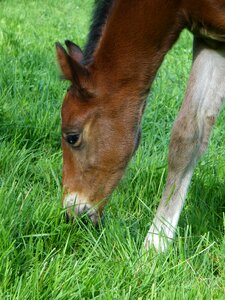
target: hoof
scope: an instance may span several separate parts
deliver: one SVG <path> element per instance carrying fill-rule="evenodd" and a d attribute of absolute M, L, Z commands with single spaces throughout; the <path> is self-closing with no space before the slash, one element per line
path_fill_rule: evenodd
<path fill-rule="evenodd" d="M 152 225 L 149 230 L 144 242 L 144 248 L 147 250 L 154 249 L 158 252 L 165 252 L 168 248 L 168 246 L 172 243 L 174 235 L 174 231 L 172 231 L 167 227 L 161 226 L 160 225 L 159 230 L 153 225 Z"/>

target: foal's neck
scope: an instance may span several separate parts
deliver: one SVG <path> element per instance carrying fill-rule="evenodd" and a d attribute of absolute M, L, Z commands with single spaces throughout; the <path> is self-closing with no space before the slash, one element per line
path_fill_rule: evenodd
<path fill-rule="evenodd" d="M 113 5 L 111 14 L 108 18 L 98 45 L 93 56 L 93 66 L 96 70 L 101 82 L 104 82 L 107 88 L 118 87 L 123 83 L 123 87 L 135 83 L 135 87 L 139 92 L 143 91 L 152 81 L 166 53 L 171 47 L 177 39 L 184 26 L 181 15 L 180 0 L 171 1 L 159 0 L 154 1 L 148 0 L 136 1 L 138 0 L 116 0 Z"/>

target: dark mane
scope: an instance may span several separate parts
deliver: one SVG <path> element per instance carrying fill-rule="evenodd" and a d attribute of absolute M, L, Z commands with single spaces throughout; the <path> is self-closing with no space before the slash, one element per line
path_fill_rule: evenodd
<path fill-rule="evenodd" d="M 85 64 L 89 63 L 92 58 L 94 51 L 101 36 L 102 32 L 102 28 L 106 22 L 107 16 L 108 16 L 114 0 L 95 0 L 96 4 L 94 10 L 91 24 L 90 29 L 87 40 L 87 42 L 84 49 L 84 56 L 83 63 Z"/>

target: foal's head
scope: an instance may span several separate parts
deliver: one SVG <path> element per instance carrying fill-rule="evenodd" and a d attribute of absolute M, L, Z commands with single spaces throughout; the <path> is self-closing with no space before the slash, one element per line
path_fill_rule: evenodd
<path fill-rule="evenodd" d="M 57 57 L 64 78 L 70 81 L 71 84 L 65 96 L 62 108 L 62 138 L 63 160 L 63 186 L 64 190 L 63 205 L 67 210 L 69 216 L 87 213 L 93 222 L 97 223 L 99 217 L 106 202 L 106 199 L 121 178 L 123 174 L 128 162 L 132 155 L 139 139 L 139 124 L 140 116 L 137 111 L 137 104 L 128 102 L 124 93 L 127 89 L 115 88 L 110 90 L 110 86 L 104 82 L 108 82 L 94 63 L 87 65 L 82 64 L 83 57 L 80 48 L 71 42 L 66 42 L 68 53 L 60 44 L 56 43 Z"/>

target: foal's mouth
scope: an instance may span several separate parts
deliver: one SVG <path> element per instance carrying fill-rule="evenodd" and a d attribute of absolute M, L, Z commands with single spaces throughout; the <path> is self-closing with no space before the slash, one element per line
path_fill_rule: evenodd
<path fill-rule="evenodd" d="M 71 219 L 79 217 L 80 218 L 84 221 L 90 220 L 93 224 L 93 225 L 97 225 L 100 219 L 100 214 L 97 208 L 93 206 L 87 201 L 82 197 L 81 197 L 76 193 L 68 193 L 70 194 L 66 195 L 63 201 L 63 205 L 66 210 L 66 220 L 67 222 Z"/>

